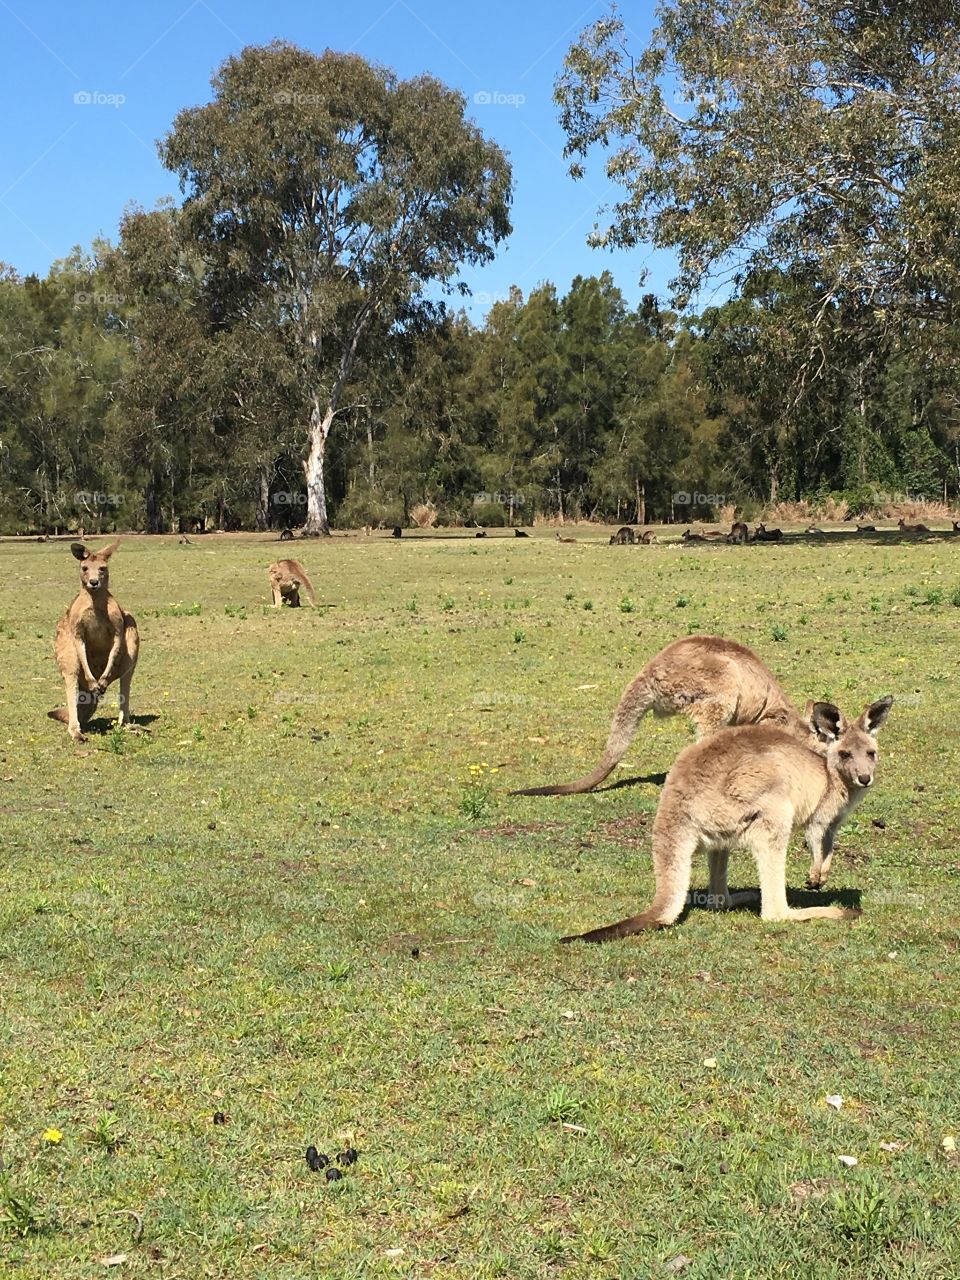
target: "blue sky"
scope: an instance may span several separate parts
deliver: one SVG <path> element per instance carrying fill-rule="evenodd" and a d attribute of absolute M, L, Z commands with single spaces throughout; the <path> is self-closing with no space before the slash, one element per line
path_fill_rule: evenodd
<path fill-rule="evenodd" d="M 356 51 L 407 76 L 426 71 L 465 92 L 473 120 L 510 153 L 515 179 L 513 234 L 490 265 L 463 275 L 476 293 L 465 305 L 478 322 L 492 303 L 515 283 L 526 293 L 548 278 L 563 292 L 577 273 L 596 274 L 607 267 L 631 304 L 647 289 L 665 296 L 672 260 L 642 247 L 629 253 L 591 250 L 585 242 L 601 207 L 617 196 L 596 162 L 583 182 L 568 178 L 562 154 L 564 139 L 550 95 L 567 49 L 586 25 L 606 11 L 606 4 L 564 0 L 462 6 L 435 0 L 355 0 L 351 3 L 309 3 L 305 0 L 158 0 L 154 3 L 26 4 L 24 0 L 0 0 L 0 40 L 5 53 L 8 123 L 4 131 L 0 185 L 0 258 L 23 273 L 45 274 L 53 260 L 101 235 L 115 240 L 120 213 L 131 200 L 150 209 L 164 195 L 180 198 L 176 178 L 161 167 L 154 146 L 181 108 L 210 100 L 210 76 L 224 58 L 245 46 L 282 38 L 319 52 L 325 48 Z M 653 19 L 653 4 L 643 0 L 623 8 L 637 47 L 647 38 Z M 649 268 L 649 282 L 641 289 L 638 278 Z"/>

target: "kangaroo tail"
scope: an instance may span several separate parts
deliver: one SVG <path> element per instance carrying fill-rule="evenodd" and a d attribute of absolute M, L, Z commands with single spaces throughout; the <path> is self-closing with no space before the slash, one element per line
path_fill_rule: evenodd
<path fill-rule="evenodd" d="M 301 569 L 301 573 L 303 584 L 311 604 L 316 607 L 317 603 L 314 588 L 305 570 Z"/>
<path fill-rule="evenodd" d="M 606 778 L 626 753 L 636 733 L 643 716 L 654 707 L 656 695 L 645 668 L 627 687 L 613 716 L 606 745 L 600 761 L 593 771 L 571 783 L 561 784 L 518 790 L 510 793 L 514 795 L 567 795 L 584 793 L 591 790 Z"/>
<path fill-rule="evenodd" d="M 653 839 L 653 856 L 656 878 L 656 887 L 653 901 L 647 910 L 642 913 L 579 935 L 571 935 L 561 938 L 562 944 L 577 941 L 602 943 L 673 924 L 681 914 L 688 899 L 693 857 L 699 846 L 699 836 L 693 828 L 684 828 L 681 815 L 676 812 L 676 805 L 671 812 L 669 795 L 665 795 L 654 826 Z M 659 821 L 663 811 L 666 800 L 665 820 Z"/>
<path fill-rule="evenodd" d="M 68 723 L 68 714 L 66 708 L 58 708 L 47 712 L 48 717 L 61 723 Z"/>

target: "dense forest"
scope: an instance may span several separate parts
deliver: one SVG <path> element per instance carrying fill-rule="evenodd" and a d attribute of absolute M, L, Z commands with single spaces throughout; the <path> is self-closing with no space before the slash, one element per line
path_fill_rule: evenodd
<path fill-rule="evenodd" d="M 863 353 L 842 331 L 812 395 L 795 404 L 805 352 L 791 350 L 790 292 L 774 280 L 763 298 L 734 300 L 681 324 L 650 295 L 630 310 L 609 275 L 576 279 L 562 296 L 550 283 L 494 304 L 482 328 L 438 305 L 409 325 L 379 334 L 355 368 L 329 453 L 327 493 L 336 526 L 406 523 L 417 505 L 433 507 L 440 522 L 529 523 L 540 514 L 644 522 L 714 516 L 727 503 L 749 514 L 768 501 L 842 493 L 855 513 L 898 493 L 940 498 L 955 496 L 960 472 L 959 387 L 895 351 Z M 44 281 L 6 273 L 0 283 L 0 527 L 5 531 L 133 528 L 175 531 L 187 519 L 222 528 L 299 526 L 305 510 L 303 469 L 304 390 L 283 334 L 222 328 L 203 311 L 188 264 L 137 284 L 118 250 L 102 245 L 56 265 Z M 171 212 L 133 215 L 124 235 L 168 246 Z M 704 500 L 677 508 L 677 493 Z"/>
<path fill-rule="evenodd" d="M 179 113 L 158 151 L 184 192 L 182 203 L 125 212 L 117 241 L 76 250 L 41 279 L 0 266 L 0 531 L 301 527 L 305 533 L 423 519 L 465 524 L 529 524 L 539 518 L 651 522 L 752 514 L 765 504 L 840 496 L 855 515 L 898 497 L 954 501 L 960 478 L 960 39 L 956 22 L 938 6 L 845 5 L 805 0 L 791 24 L 766 0 L 669 0 L 648 49 L 635 59 L 616 13 L 595 23 L 569 51 L 555 91 L 575 178 L 600 147 L 625 194 L 597 243 L 670 247 L 680 263 L 669 300 L 648 294 L 632 309 L 609 273 L 509 293 L 475 326 L 456 302 L 462 265 L 487 263 L 510 231 L 512 176 L 507 156 L 468 119 L 464 96 L 427 76 L 405 81 L 355 55 L 308 52 L 283 42 L 242 50 L 215 73 L 211 103 Z M 695 311 L 690 300 L 720 276 L 723 303 Z"/>

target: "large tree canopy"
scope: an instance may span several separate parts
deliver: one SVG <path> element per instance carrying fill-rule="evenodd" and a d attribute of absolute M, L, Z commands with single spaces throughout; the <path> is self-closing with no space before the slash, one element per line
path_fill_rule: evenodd
<path fill-rule="evenodd" d="M 595 144 L 609 149 L 606 172 L 626 189 L 607 226 L 594 235 L 599 244 L 668 246 L 679 254 L 674 300 L 683 305 L 709 278 L 726 273 L 741 285 L 753 274 L 780 267 L 815 285 L 817 298 L 807 318 L 827 326 L 834 323 L 836 299 L 854 297 L 877 327 L 907 328 L 931 350 L 944 339 L 960 298 L 960 18 L 957 6 L 933 0 L 663 0 L 649 45 L 635 55 L 627 47 L 624 23 L 615 11 L 592 25 L 569 51 L 555 90 L 577 175 Z"/>
<path fill-rule="evenodd" d="M 224 324 L 287 328 L 303 366 L 307 532 L 328 533 L 324 470 L 325 446 L 364 340 L 374 326 L 387 327 L 409 315 L 431 281 L 450 289 L 461 264 L 489 260 L 497 243 L 509 233 L 510 167 L 504 153 L 465 118 L 465 98 L 427 75 L 405 80 L 352 54 L 314 54 L 279 41 L 266 47 L 251 47 L 225 62 L 214 78 L 212 103 L 180 112 L 159 151 L 165 164 L 179 174 L 186 197 L 180 224 L 208 260 L 207 291 Z"/>

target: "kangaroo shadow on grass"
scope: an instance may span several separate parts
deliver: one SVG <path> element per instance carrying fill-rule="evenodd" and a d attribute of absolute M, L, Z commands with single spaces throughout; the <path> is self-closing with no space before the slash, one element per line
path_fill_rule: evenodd
<path fill-rule="evenodd" d="M 649 784 L 661 786 L 666 782 L 667 772 L 660 772 L 641 776 L 635 776 L 621 779 L 607 786 L 594 788 L 595 792 L 608 792 L 632 787 L 642 784 Z"/>
<path fill-rule="evenodd" d="M 746 892 L 756 895 L 751 900 L 737 904 L 725 910 L 717 911 L 711 904 L 712 900 L 709 888 L 690 888 L 683 911 L 675 923 L 682 924 L 692 912 L 707 912 L 724 915 L 734 912 L 748 912 L 759 917 L 761 912 L 761 902 L 759 889 L 752 885 L 728 887 L 731 894 Z M 802 889 L 791 889 L 788 885 L 787 890 L 788 905 L 793 908 L 836 905 L 844 908 L 862 910 L 862 894 L 859 888 L 849 888 L 826 891 Z"/>
<path fill-rule="evenodd" d="M 85 734 L 104 734 L 116 727 L 115 717 L 96 716 L 84 724 L 82 728 Z M 118 726 L 122 729 L 126 727 L 146 729 L 160 718 L 157 714 L 131 715 L 125 726 Z"/>

